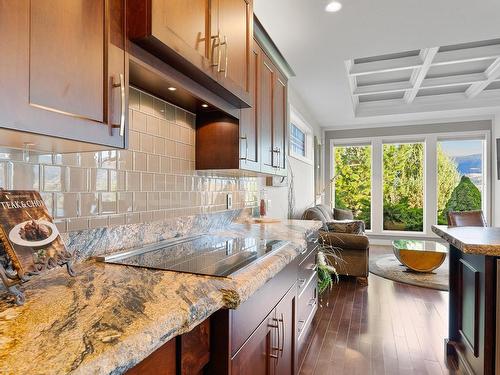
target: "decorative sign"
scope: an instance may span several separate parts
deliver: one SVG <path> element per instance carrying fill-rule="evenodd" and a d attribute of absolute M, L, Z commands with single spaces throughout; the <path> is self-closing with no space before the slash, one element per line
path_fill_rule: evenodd
<path fill-rule="evenodd" d="M 32 277 L 57 266 L 66 265 L 70 275 L 74 276 L 71 254 L 67 250 L 53 221 L 39 193 L 35 191 L 14 191 L 0 190 L 0 239 L 7 259 L 0 263 L 0 277 L 11 293 L 16 296 L 16 303 L 21 304 L 25 301 L 20 291 L 16 289 L 15 285 L 27 281 Z"/>

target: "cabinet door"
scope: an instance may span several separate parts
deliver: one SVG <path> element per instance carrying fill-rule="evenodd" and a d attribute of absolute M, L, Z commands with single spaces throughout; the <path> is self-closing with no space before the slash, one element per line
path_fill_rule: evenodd
<path fill-rule="evenodd" d="M 249 88 L 253 104 L 252 108 L 245 109 L 241 110 L 240 127 L 240 168 L 256 171 L 260 171 L 260 144 L 259 140 L 260 132 L 260 95 L 259 91 L 260 87 L 260 62 L 262 51 L 255 42 L 252 51 L 252 59 L 250 63 L 250 75 L 251 79 Z"/>
<path fill-rule="evenodd" d="M 212 31 L 212 34 L 218 34 L 220 38 L 220 63 L 218 67 L 219 76 L 219 80 L 221 84 L 230 90 L 236 93 L 248 102 L 250 95 L 249 91 L 250 79 L 250 72 L 249 68 L 252 50 L 253 20 L 253 14 L 250 0 L 218 0 L 218 32 Z"/>
<path fill-rule="evenodd" d="M 278 348 L 278 357 L 275 364 L 276 368 L 275 375 L 291 375 L 295 374 L 296 360 L 296 304 L 297 292 L 295 283 L 276 307 L 275 312 L 275 321 L 278 326 L 279 334 L 278 333 L 279 342 L 277 346 Z"/>
<path fill-rule="evenodd" d="M 288 115 L 287 100 L 287 88 L 286 79 L 276 70 L 274 85 L 273 98 L 273 166 L 277 168 L 279 174 L 283 173 L 286 167 L 287 137 L 287 119 Z"/>
<path fill-rule="evenodd" d="M 0 0 L 0 48 L 6 57 L 0 66 L 0 126 L 17 130 L 116 147 L 125 147 L 125 127 L 127 113 L 125 63 L 122 2 L 115 0 L 40 0 L 34 1 L 22 0 L 16 1 Z M 113 22 L 106 22 L 111 16 L 112 12 Z"/>
<path fill-rule="evenodd" d="M 261 150 L 262 172 L 273 172 L 273 154 L 272 150 L 273 128 L 273 96 L 275 75 L 274 66 L 268 57 L 264 54 L 262 54 L 260 69 L 260 106 L 261 134 L 260 138 L 261 144 Z"/>
<path fill-rule="evenodd" d="M 272 357 L 277 355 L 276 350 L 272 348 L 276 340 L 275 335 L 277 325 L 274 320 L 274 309 L 270 314 L 259 326 L 231 360 L 231 373 L 235 375 L 267 375 L 274 374 L 275 366 L 275 359 Z"/>
<path fill-rule="evenodd" d="M 172 47 L 185 53 L 184 46 L 198 55 L 198 59 L 205 60 L 209 54 L 210 37 L 209 24 L 210 4 L 209 0 L 151 0 L 152 33 L 158 39 L 172 42 Z"/>

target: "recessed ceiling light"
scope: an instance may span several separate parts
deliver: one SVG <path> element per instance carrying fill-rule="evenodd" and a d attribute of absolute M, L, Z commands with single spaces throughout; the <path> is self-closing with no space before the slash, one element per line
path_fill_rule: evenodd
<path fill-rule="evenodd" d="M 175 91 L 178 90 L 174 87 L 168 87 L 168 90 L 171 91 Z"/>
<path fill-rule="evenodd" d="M 328 12 L 335 12 L 339 11 L 342 7 L 342 5 L 340 2 L 336 1 L 332 1 L 326 5 L 325 10 Z"/>
<path fill-rule="evenodd" d="M 205 103 L 201 105 L 203 108 L 208 108 L 208 104 L 205 104 Z"/>

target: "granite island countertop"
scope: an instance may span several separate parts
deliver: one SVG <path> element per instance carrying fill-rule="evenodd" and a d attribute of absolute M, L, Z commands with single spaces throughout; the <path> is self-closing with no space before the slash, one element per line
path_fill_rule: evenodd
<path fill-rule="evenodd" d="M 293 220 L 270 224 L 232 224 L 223 230 L 209 234 L 267 239 L 271 238 L 289 240 L 289 244 L 228 278 L 219 278 L 85 261 L 76 265 L 77 277 L 69 277 L 63 268 L 55 269 L 23 286 L 27 300 L 24 306 L 13 306 L 10 297 L 0 291 L 0 374 L 24 373 L 51 374 L 76 373 L 120 374 L 132 367 L 175 336 L 189 331 L 220 308 L 236 308 L 295 258 L 306 245 L 305 237 L 320 228 L 321 222 Z"/>
<path fill-rule="evenodd" d="M 433 225 L 432 228 L 433 232 L 460 250 L 464 253 L 491 256 L 500 256 L 500 228 L 494 227 L 450 227 L 443 225 Z"/>

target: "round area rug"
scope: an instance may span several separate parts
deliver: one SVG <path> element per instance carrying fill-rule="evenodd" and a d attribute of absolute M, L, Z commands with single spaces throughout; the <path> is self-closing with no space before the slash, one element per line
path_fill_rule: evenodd
<path fill-rule="evenodd" d="M 369 267 L 369 271 L 374 274 L 385 278 L 391 280 L 412 285 L 433 289 L 448 291 L 448 277 L 449 273 L 448 258 L 446 258 L 442 265 L 431 273 L 420 273 L 409 270 L 399 262 L 393 254 L 384 254 L 382 255 L 378 255 L 370 256 Z"/>

